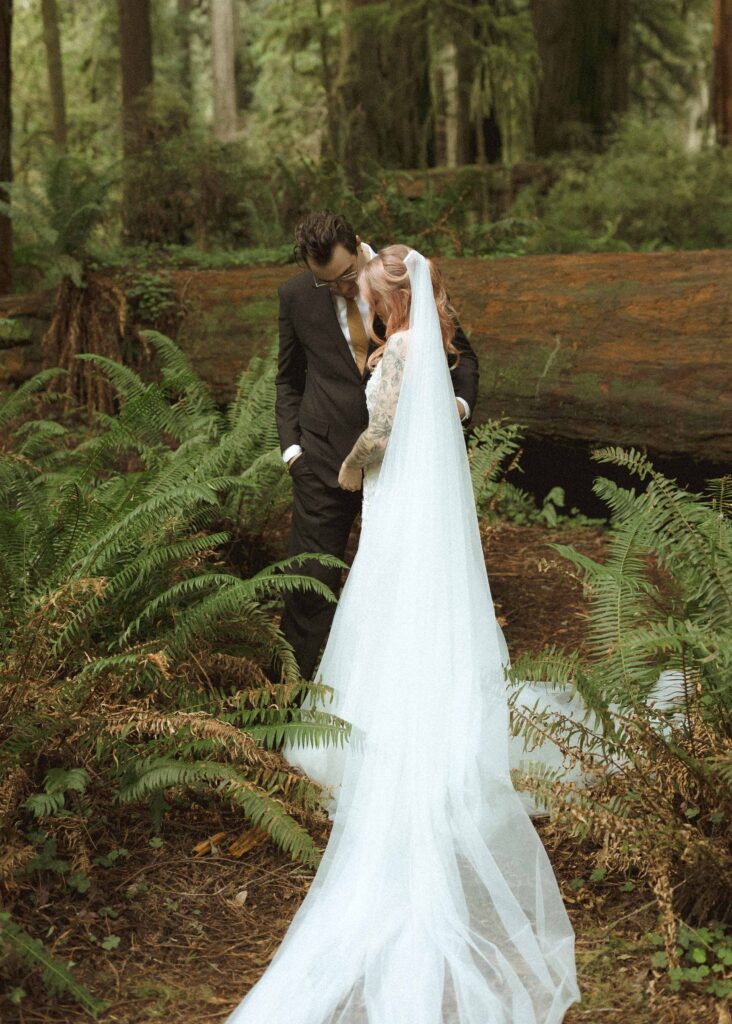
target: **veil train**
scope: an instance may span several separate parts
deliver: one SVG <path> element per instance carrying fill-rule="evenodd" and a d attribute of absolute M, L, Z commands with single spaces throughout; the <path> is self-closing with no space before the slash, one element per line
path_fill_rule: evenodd
<path fill-rule="evenodd" d="M 352 724 L 346 751 L 291 746 L 285 754 L 321 782 L 338 787 L 331 837 L 311 887 L 267 970 L 225 1024 L 559 1024 L 568 1006 L 580 998 L 575 975 L 574 936 L 549 859 L 510 778 L 508 712 L 502 663 L 505 655 L 484 563 L 469 470 L 426 259 L 412 249 L 406 259 L 412 291 L 411 312 L 394 421 L 369 512 L 320 665 L 319 678 L 334 690 L 329 709 Z"/>

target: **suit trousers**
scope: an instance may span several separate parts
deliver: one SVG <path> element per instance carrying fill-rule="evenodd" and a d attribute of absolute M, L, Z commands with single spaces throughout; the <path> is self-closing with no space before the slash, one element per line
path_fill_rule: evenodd
<path fill-rule="evenodd" d="M 329 486 L 316 475 L 308 463 L 308 455 L 306 450 L 291 464 L 290 471 L 293 488 L 293 513 L 289 554 L 324 553 L 343 559 L 352 525 L 361 508 L 362 493 Z M 323 644 L 327 637 L 337 606 L 319 595 L 304 590 L 286 594 L 281 629 L 294 650 L 303 679 L 312 679 Z M 326 567 L 312 558 L 293 571 L 313 576 L 325 583 L 338 596 L 341 587 L 342 569 Z"/>

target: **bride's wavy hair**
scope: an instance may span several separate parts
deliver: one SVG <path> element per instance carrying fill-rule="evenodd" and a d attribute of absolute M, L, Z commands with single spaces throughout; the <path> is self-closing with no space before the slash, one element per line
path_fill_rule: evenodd
<path fill-rule="evenodd" d="M 406 245 L 394 244 L 383 249 L 365 265 L 358 277 L 359 288 L 363 297 L 369 302 L 370 310 L 368 334 L 380 346 L 369 358 L 369 364 L 372 368 L 385 342 L 376 332 L 374 328 L 376 302 L 381 300 L 387 312 L 386 336 L 409 327 L 411 300 L 411 292 L 408 270 L 404 261 L 411 249 Z M 445 353 L 449 359 L 453 354 L 456 358 L 450 368 L 454 369 L 459 363 L 460 353 L 453 343 L 456 331 L 457 316 L 448 299 L 441 273 L 431 260 L 427 260 L 439 319 Z"/>

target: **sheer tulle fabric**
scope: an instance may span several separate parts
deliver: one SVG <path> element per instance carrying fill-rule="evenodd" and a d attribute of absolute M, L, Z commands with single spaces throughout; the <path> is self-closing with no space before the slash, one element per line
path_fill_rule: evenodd
<path fill-rule="evenodd" d="M 287 757 L 336 793 L 333 829 L 324 857 L 308 893 L 267 971 L 227 1020 L 227 1024 L 556 1024 L 579 995 L 575 978 L 574 937 L 548 857 L 509 777 L 508 722 L 501 644 L 483 558 L 465 447 L 439 330 L 427 263 L 414 251 L 407 258 L 413 294 L 410 331 L 399 338 L 405 358 L 392 430 L 357 552 L 340 600 L 318 676 L 335 691 L 328 707 L 353 725 L 346 749 L 290 747 Z"/>

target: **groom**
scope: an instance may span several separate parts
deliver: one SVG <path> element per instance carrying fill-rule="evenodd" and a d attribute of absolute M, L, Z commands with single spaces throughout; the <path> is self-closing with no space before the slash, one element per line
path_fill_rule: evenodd
<path fill-rule="evenodd" d="M 361 506 L 361 492 L 343 491 L 338 485 L 339 467 L 368 422 L 364 389 L 370 375 L 365 360 L 376 347 L 367 334 L 368 304 L 360 297 L 356 277 L 374 253 L 342 215 L 323 210 L 312 214 L 299 224 L 295 233 L 296 253 L 306 269 L 279 287 L 279 358 L 276 382 L 276 418 L 282 453 L 292 478 L 294 503 L 289 555 L 307 552 L 331 554 L 343 559 L 350 530 Z M 317 595 L 300 591 L 287 595 L 281 629 L 294 650 L 303 678 L 311 679 L 336 608 Z M 463 423 L 468 423 L 478 392 L 478 362 L 459 324 L 453 343 L 460 352 L 460 363 L 452 373 L 457 410 Z M 319 578 L 338 594 L 341 574 L 339 569 L 325 568 L 314 560 L 301 567 L 300 571 Z M 385 326 L 376 320 L 375 329 L 383 338 Z"/>

